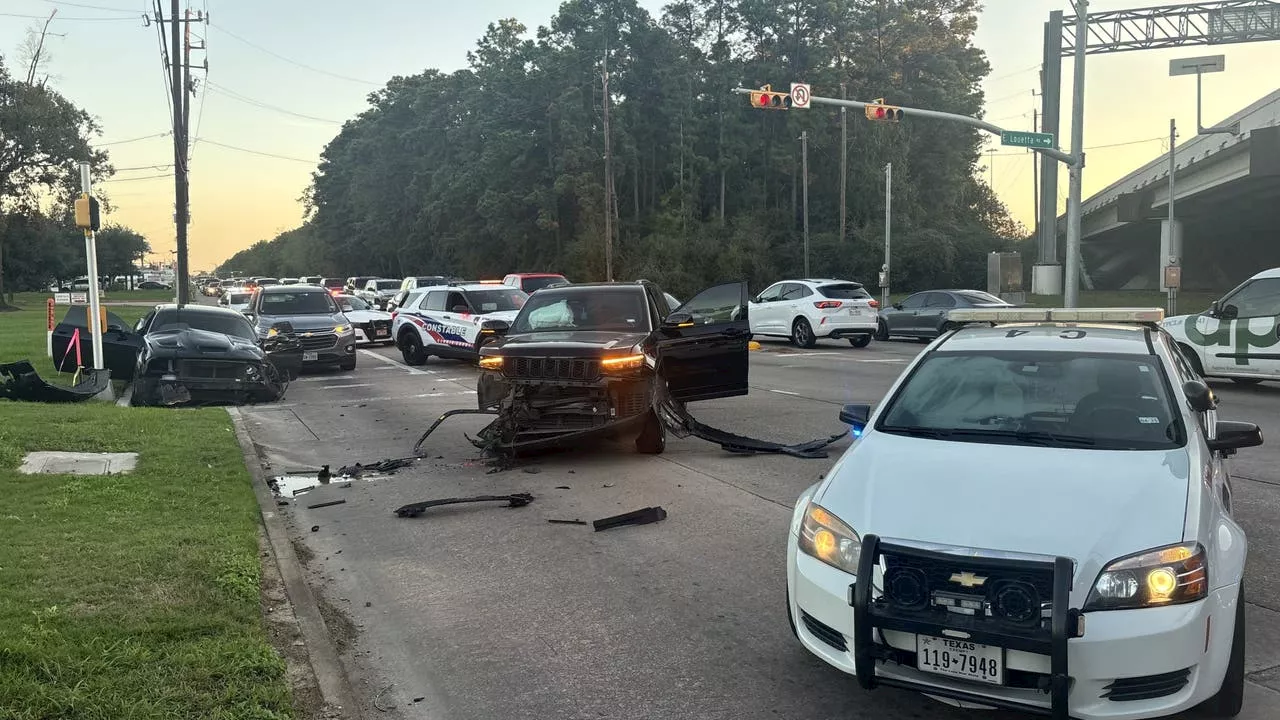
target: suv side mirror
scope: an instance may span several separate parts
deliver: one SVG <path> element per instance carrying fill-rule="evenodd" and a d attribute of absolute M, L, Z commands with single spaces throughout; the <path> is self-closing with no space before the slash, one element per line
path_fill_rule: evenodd
<path fill-rule="evenodd" d="M 498 336 L 504 336 L 509 331 L 510 327 L 509 323 L 503 320 L 488 320 L 483 323 L 481 327 L 481 333 L 486 334 L 492 334 Z"/>
<path fill-rule="evenodd" d="M 662 328 L 668 330 L 672 330 L 685 327 L 691 327 L 694 323 L 692 315 L 686 312 L 673 312 L 662 322 Z"/>
<path fill-rule="evenodd" d="M 844 404 L 839 413 L 839 418 L 841 422 L 851 426 L 853 435 L 856 437 L 861 435 L 867 424 L 871 411 L 871 406 L 868 404 Z"/>
<path fill-rule="evenodd" d="M 1211 451 L 1232 454 L 1237 450 L 1242 448 L 1259 446 L 1263 444 L 1263 438 L 1260 428 L 1254 423 L 1235 421 L 1221 421 L 1216 422 L 1216 430 L 1215 437 L 1207 442 Z"/>
<path fill-rule="evenodd" d="M 1211 317 L 1216 318 L 1220 316 L 1221 312 L 1221 300 L 1214 300 L 1211 304 L 1206 313 Z"/>
<path fill-rule="evenodd" d="M 1235 305 L 1229 304 L 1219 306 L 1217 317 L 1226 320 L 1233 320 L 1237 318 L 1238 314 L 1238 309 Z"/>
<path fill-rule="evenodd" d="M 246 310 L 241 313 L 252 323 L 256 323 L 257 319 L 256 315 L 252 311 Z"/>
<path fill-rule="evenodd" d="M 896 310 L 902 310 L 903 308 L 902 304 L 903 303 L 899 302 L 897 303 L 893 303 L 891 307 Z"/>
<path fill-rule="evenodd" d="M 1190 380 L 1183 384 L 1183 390 L 1192 409 L 1198 412 L 1206 412 L 1216 408 L 1216 398 L 1206 383 L 1200 380 Z"/>

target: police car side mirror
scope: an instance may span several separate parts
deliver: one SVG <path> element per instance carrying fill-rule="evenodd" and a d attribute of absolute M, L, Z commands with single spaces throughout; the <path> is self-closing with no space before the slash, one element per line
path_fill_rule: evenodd
<path fill-rule="evenodd" d="M 1190 380 L 1183 384 L 1183 390 L 1192 409 L 1198 412 L 1206 412 L 1216 408 L 1216 398 L 1206 383 L 1199 380 Z"/>
<path fill-rule="evenodd" d="M 839 418 L 841 422 L 851 426 L 855 435 L 860 435 L 865 427 L 869 418 L 871 411 L 871 406 L 868 404 L 844 404 L 839 413 Z"/>
<path fill-rule="evenodd" d="M 1215 452 L 1231 453 L 1242 448 L 1261 446 L 1263 442 L 1261 430 L 1256 424 L 1247 422 L 1219 420 L 1216 424 L 1216 436 L 1208 441 L 1209 449 Z"/>

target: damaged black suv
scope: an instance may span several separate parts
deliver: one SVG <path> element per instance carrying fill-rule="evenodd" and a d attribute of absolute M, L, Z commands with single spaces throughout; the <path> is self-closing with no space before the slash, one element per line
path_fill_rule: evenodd
<path fill-rule="evenodd" d="M 482 432 L 479 441 L 506 451 L 570 444 L 587 436 L 639 430 L 635 446 L 642 453 L 662 453 L 666 434 L 660 411 L 663 404 L 739 396 L 748 393 L 748 298 L 745 283 L 729 283 L 704 290 L 677 308 L 670 307 L 667 295 L 652 282 L 579 284 L 541 290 L 530 296 L 510 325 L 494 321 L 486 329 L 500 338 L 481 350 L 478 390 L 479 411 L 495 412 L 499 418 Z"/>

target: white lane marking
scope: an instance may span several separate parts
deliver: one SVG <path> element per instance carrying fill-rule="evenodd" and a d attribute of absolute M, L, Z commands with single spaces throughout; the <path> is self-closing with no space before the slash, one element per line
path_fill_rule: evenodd
<path fill-rule="evenodd" d="M 321 375 L 317 376 L 301 377 L 292 382 L 312 382 L 321 381 L 344 380 L 355 379 L 355 376 L 349 375 L 338 375 L 336 376 Z"/>
<path fill-rule="evenodd" d="M 397 368 L 404 369 L 408 374 L 419 375 L 435 375 L 436 373 L 430 370 L 423 370 L 405 365 L 385 356 L 367 349 L 358 349 L 357 351 L 363 355 Z"/>
<path fill-rule="evenodd" d="M 799 396 L 800 394 L 796 392 L 767 388 L 764 389 L 768 391 L 774 393 L 792 396 Z"/>
<path fill-rule="evenodd" d="M 342 384 L 322 386 L 319 388 L 323 390 L 349 388 L 366 387 L 372 387 L 374 383 L 357 383 L 355 384 Z"/>

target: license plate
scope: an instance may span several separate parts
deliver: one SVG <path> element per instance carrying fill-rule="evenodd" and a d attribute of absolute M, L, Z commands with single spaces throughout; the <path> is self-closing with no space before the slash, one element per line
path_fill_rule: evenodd
<path fill-rule="evenodd" d="M 858 316 L 862 314 L 861 308 L 849 308 L 849 316 Z"/>
<path fill-rule="evenodd" d="M 318 360 L 318 352 L 310 351 L 312 352 L 303 352 L 303 362 L 309 362 Z"/>
<path fill-rule="evenodd" d="M 1003 684 L 1003 664 L 1004 654 L 1002 648 L 958 639 L 919 635 L 917 646 L 917 670 L 998 685 Z"/>
<path fill-rule="evenodd" d="M 389 336 L 389 330 L 380 328 L 375 330 L 376 336 L 382 337 Z"/>

